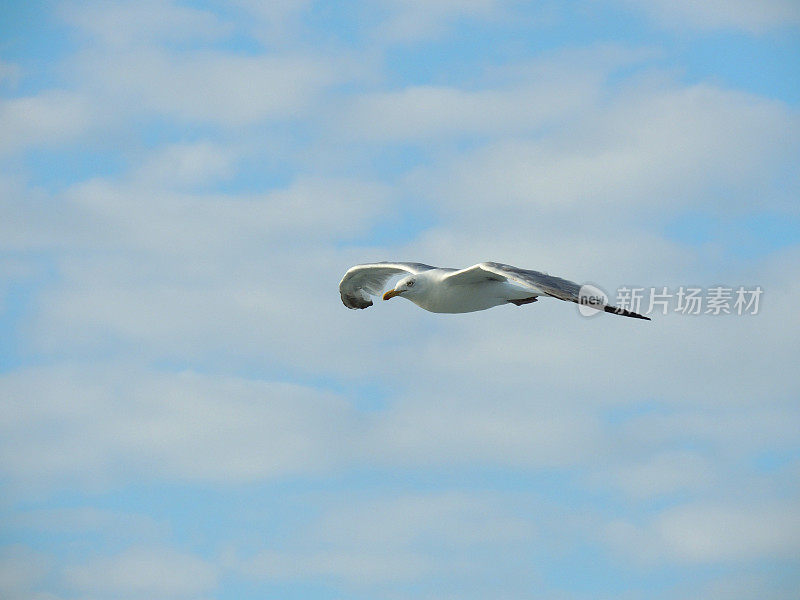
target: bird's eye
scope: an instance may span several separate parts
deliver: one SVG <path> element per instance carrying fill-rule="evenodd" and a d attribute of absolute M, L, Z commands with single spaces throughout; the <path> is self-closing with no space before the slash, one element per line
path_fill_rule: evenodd
<path fill-rule="evenodd" d="M 407 287 L 412 287 L 414 285 L 414 281 L 412 280 L 407 282 Z"/>

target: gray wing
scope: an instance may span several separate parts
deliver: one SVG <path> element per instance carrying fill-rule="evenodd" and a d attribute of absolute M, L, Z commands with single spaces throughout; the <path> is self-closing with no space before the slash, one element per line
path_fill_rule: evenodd
<path fill-rule="evenodd" d="M 581 286 L 574 282 L 537 271 L 523 269 L 509 265 L 491 262 L 485 262 L 448 276 L 454 278 L 460 275 L 464 277 L 475 277 L 481 274 L 488 278 L 499 276 L 522 286 L 529 287 L 534 295 L 547 295 L 561 300 L 579 303 Z M 649 318 L 627 310 L 610 305 L 600 307 L 606 312 L 634 318 L 649 320 Z"/>
<path fill-rule="evenodd" d="M 370 295 L 379 295 L 391 277 L 400 274 L 414 274 L 436 268 L 422 263 L 403 263 L 381 262 L 376 263 L 357 265 L 349 269 L 345 274 L 339 285 L 340 294 L 345 307 L 353 309 L 363 309 L 373 305 Z"/>

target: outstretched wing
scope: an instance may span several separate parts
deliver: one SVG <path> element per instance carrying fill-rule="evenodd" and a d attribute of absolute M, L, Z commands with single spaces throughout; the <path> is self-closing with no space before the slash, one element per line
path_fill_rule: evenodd
<path fill-rule="evenodd" d="M 342 300 L 345 306 L 352 309 L 363 309 L 373 305 L 370 295 L 379 295 L 391 277 L 400 274 L 414 274 L 436 268 L 431 266 L 419 263 L 401 263 L 379 262 L 381 263 L 364 264 L 351 267 L 345 274 L 340 283 L 339 288 Z"/>
<path fill-rule="evenodd" d="M 540 272 L 492 262 L 484 262 L 469 268 L 449 274 L 446 279 L 453 283 L 472 283 L 490 279 L 497 279 L 506 280 L 530 289 L 533 295 L 544 295 L 553 297 L 561 300 L 579 303 L 581 286 L 574 282 Z M 604 305 L 600 307 L 606 312 L 629 317 L 650 320 L 649 318 L 627 310 L 610 305 Z"/>

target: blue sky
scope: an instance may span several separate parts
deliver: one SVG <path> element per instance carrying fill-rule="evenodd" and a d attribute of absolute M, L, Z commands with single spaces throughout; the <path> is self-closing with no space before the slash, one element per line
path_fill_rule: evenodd
<path fill-rule="evenodd" d="M 800 391 L 796 378 L 800 249 L 800 69 L 800 9 L 790 0 L 707 2 L 547 2 L 382 0 L 377 2 L 2 2 L 0 6 L 0 485 L 0 596 L 11 599 L 258 598 L 791 599 L 800 594 Z M 339 303 L 337 283 L 349 265 L 380 260 L 409 260 L 454 267 L 495 259 L 615 290 L 622 286 L 762 286 L 759 315 L 657 315 L 648 323 L 604 316 L 587 319 L 557 300 L 463 315 L 430 315 L 401 300 L 351 312 Z"/>

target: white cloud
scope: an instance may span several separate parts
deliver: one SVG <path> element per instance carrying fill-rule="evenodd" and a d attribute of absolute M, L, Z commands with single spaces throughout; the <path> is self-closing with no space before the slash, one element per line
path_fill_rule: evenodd
<path fill-rule="evenodd" d="M 156 374 L 108 367 L 96 371 L 65 368 L 35 369 L 2 376 L 0 383 L 4 405 L 3 440 L 0 450 L 5 474 L 20 486 L 33 489 L 63 484 L 89 486 L 114 484 L 120 479 L 169 479 L 231 482 L 252 481 L 294 472 L 313 472 L 341 461 L 349 446 L 337 442 L 354 434 L 357 421 L 350 405 L 333 395 L 287 384 L 263 383 L 190 374 Z"/>
<path fill-rule="evenodd" d="M 698 588 L 696 585 L 682 585 L 673 596 L 685 599 L 698 600 L 762 600 L 766 598 L 773 600 L 794 600 L 800 591 L 800 586 L 789 578 L 776 577 L 761 570 L 754 569 L 755 572 L 729 574 L 712 580 Z"/>
<path fill-rule="evenodd" d="M 429 558 L 421 557 L 408 552 L 364 551 L 344 551 L 339 549 L 334 551 L 318 551 L 306 550 L 291 552 L 265 551 L 245 561 L 239 568 L 240 572 L 247 577 L 258 579 L 285 580 L 299 580 L 323 578 L 331 578 L 361 585 L 372 585 L 417 580 L 428 573 L 435 567 Z"/>
<path fill-rule="evenodd" d="M 370 586 L 424 581 L 455 576 L 465 580 L 479 579 L 485 574 L 479 558 L 489 551 L 507 555 L 517 552 L 537 535 L 536 526 L 519 506 L 529 500 L 493 494 L 446 492 L 384 497 L 368 500 L 361 499 L 326 511 L 321 518 L 312 520 L 284 548 L 264 551 L 239 562 L 236 568 L 248 576 L 261 579 L 286 580 L 313 578 L 331 578 L 355 586 Z"/>
<path fill-rule="evenodd" d="M 260 0 L 235 0 L 233 4 L 247 11 L 250 21 L 250 34 L 266 46 L 271 47 L 278 45 L 297 45 L 302 42 L 301 27 L 298 22 L 302 17 L 308 14 L 308 9 L 312 4 L 311 0 L 286 0 L 279 2 L 264 2 Z"/>
<path fill-rule="evenodd" d="M 84 594 L 96 594 L 102 597 L 126 598 L 135 597 L 147 597 L 182 598 L 212 592 L 218 584 L 219 574 L 216 567 L 195 556 L 161 548 L 135 547 L 115 556 L 94 559 L 85 564 L 65 569 L 65 577 L 69 586 Z"/>
<path fill-rule="evenodd" d="M 39 329 L 27 331 L 49 351 L 73 353 L 76 344 L 91 351 L 106 345 L 110 339 L 102 330 L 123 343 L 133 334 L 139 344 L 155 335 L 160 344 L 204 353 L 214 345 L 212 338 L 236 340 L 229 350 L 238 356 L 253 352 L 264 357 L 265 339 L 285 339 L 278 354 L 291 353 L 321 365 L 330 360 L 330 346 L 350 336 L 347 323 L 341 320 L 336 286 L 354 251 L 337 251 L 333 245 L 366 229 L 386 211 L 392 194 L 385 186 L 354 180 L 305 179 L 264 194 L 230 195 L 192 194 L 169 187 L 175 184 L 142 175 L 157 167 L 164 155 L 158 154 L 127 181 L 94 180 L 74 186 L 63 197 L 51 198 L 20 189 L 1 201 L 17 218 L 0 223 L 4 247 L 18 251 L 32 248 L 60 253 L 58 270 L 65 278 L 46 293 Z M 193 165 L 184 179 L 204 176 Z M 335 328 L 321 342 L 318 335 L 326 326 Z M 330 296 L 334 300 L 321 307 L 317 298 Z M 139 347 L 148 353 L 149 342 Z M 223 164 L 229 157 L 223 149 Z"/>
<path fill-rule="evenodd" d="M 665 510 L 642 525 L 621 521 L 611 523 L 605 530 L 606 538 L 611 545 L 624 553 L 645 561 L 703 564 L 720 563 L 737 563 L 774 558 L 795 559 L 800 555 L 800 512 L 794 504 L 774 500 L 752 504 L 738 504 L 734 501 L 720 502 L 697 502 Z"/>
<path fill-rule="evenodd" d="M 312 0 L 288 0 L 278 3 L 265 3 L 258 0 L 234 0 L 234 3 L 239 6 L 267 21 L 281 23 L 290 15 L 308 8 Z"/>
<path fill-rule="evenodd" d="M 57 197 L 36 196 L 23 188 L 14 189 L 15 196 L 6 200 L 26 225 L 24 231 L 15 233 L 9 225 L 9 245 L 18 248 L 33 244 L 41 248 L 88 249 L 108 255 L 117 255 L 123 248 L 131 259 L 140 251 L 163 255 L 234 257 L 237 263 L 248 261 L 241 258 L 241 251 L 261 252 L 294 246 L 317 247 L 360 233 L 389 209 L 390 189 L 378 183 L 347 179 L 301 178 L 284 187 L 265 192 L 234 195 L 184 192 L 175 187 L 222 176 L 234 167 L 237 152 L 215 146 L 200 144 L 172 146 L 153 153 L 126 181 L 94 179 L 76 184 Z M 159 271 L 166 263 L 148 263 Z M 58 215 L 57 223 L 52 222 L 55 211 Z M 186 262 L 177 268 L 186 269 Z"/>
<path fill-rule="evenodd" d="M 432 140 L 454 136 L 518 134 L 546 124 L 551 120 L 578 109 L 591 101 L 596 89 L 583 81 L 567 81 L 540 89 L 535 87 L 510 90 L 467 91 L 454 88 L 431 86 L 410 87 L 400 91 L 368 94 L 357 99 L 341 126 L 346 134 L 377 141 Z"/>
<path fill-rule="evenodd" d="M 34 597 L 39 598 L 35 593 L 40 587 L 44 579 L 51 569 L 51 560 L 41 554 L 21 545 L 12 545 L 0 548 L 0 593 L 6 600 L 21 600 Z"/>
<path fill-rule="evenodd" d="M 798 556 L 800 552 L 800 509 L 791 505 L 762 505 L 754 507 L 728 506 L 696 506 L 682 507 L 667 511 L 658 517 L 654 526 L 658 535 L 663 541 L 670 555 L 682 560 L 701 562 L 727 560 L 745 560 L 767 556 Z"/>
<path fill-rule="evenodd" d="M 248 52 L 224 49 L 224 44 L 214 45 L 214 40 L 224 40 L 235 28 L 209 11 L 160 0 L 142 2 L 69 4 L 62 11 L 67 22 L 88 40 L 84 47 L 63 61 L 59 71 L 72 85 L 88 92 L 100 114 L 108 111 L 119 129 L 135 115 L 159 116 L 178 119 L 183 124 L 208 123 L 231 127 L 249 126 L 268 120 L 294 119 L 311 114 L 325 89 L 330 85 L 351 79 L 359 68 L 353 62 L 328 52 L 292 53 L 272 51 Z M 256 24 L 244 20 L 245 29 Z"/>
<path fill-rule="evenodd" d="M 800 418 L 793 409 L 791 403 L 791 388 L 787 388 L 781 395 L 776 389 L 771 389 L 766 397 L 772 398 L 769 404 L 754 405 L 741 396 L 739 405 L 718 406 L 711 408 L 686 407 L 671 414 L 656 414 L 639 416 L 625 425 L 628 435 L 642 443 L 650 445 L 669 445 L 692 439 L 702 439 L 735 453 L 752 451 L 761 447 L 788 448 L 796 443 Z M 753 382 L 736 384 L 744 389 L 755 389 Z M 725 397 L 725 402 L 734 403 L 736 398 L 729 392 Z M 786 401 L 778 400 L 782 395 Z"/>
<path fill-rule="evenodd" d="M 218 19 L 213 13 L 183 5 L 167 0 L 153 0 L 135 1 L 124 0 L 112 3 L 98 1 L 77 3 L 70 2 L 61 6 L 61 14 L 68 24 L 98 41 L 104 46 L 118 48 L 163 43 L 186 42 L 192 40 L 215 40 L 223 37 L 231 32 L 232 27 Z"/>
<path fill-rule="evenodd" d="M 513 400 L 497 396 L 490 404 L 485 397 L 472 398 L 455 388 L 452 395 L 435 390 L 428 392 L 418 389 L 435 378 L 435 374 L 409 383 L 409 397 L 400 400 L 377 426 L 371 446 L 380 447 L 376 455 L 391 463 L 410 465 L 439 466 L 458 464 L 498 464 L 531 468 L 555 467 L 578 463 L 595 454 L 603 452 L 603 436 L 598 418 L 564 408 L 555 412 L 540 392 L 532 390 L 527 394 L 522 393 Z"/>
<path fill-rule="evenodd" d="M 144 187 L 162 186 L 169 188 L 185 185 L 193 186 L 212 182 L 229 176 L 233 173 L 236 156 L 235 151 L 207 141 L 194 143 L 172 144 L 157 150 L 155 154 L 149 156 L 137 170 L 133 177 Z"/>
<path fill-rule="evenodd" d="M 4 375 L 0 383 L 6 417 L 1 448 L 6 474 L 20 491 L 75 486 L 115 486 L 121 477 L 130 482 L 175 479 L 182 481 L 246 482 L 355 467 L 436 469 L 497 466 L 527 472 L 560 467 L 587 468 L 589 487 L 623 491 L 636 500 L 672 493 L 706 494 L 713 490 L 733 490 L 731 481 L 748 479 L 753 490 L 763 486 L 763 478 L 733 465 L 767 451 L 785 451 L 798 443 L 796 414 L 771 394 L 754 404 L 751 395 L 735 392 L 750 385 L 718 379 L 719 394 L 704 400 L 695 392 L 689 405 L 681 393 L 686 385 L 659 390 L 660 402 L 686 406 L 663 415 L 640 415 L 609 424 L 604 415 L 607 409 L 643 401 L 639 392 L 615 398 L 619 385 L 600 390 L 593 384 L 610 366 L 601 360 L 596 370 L 575 370 L 575 351 L 571 361 L 546 363 L 529 354 L 517 365 L 494 364 L 484 358 L 480 367 L 467 355 L 457 371 L 424 351 L 422 355 L 388 350 L 369 360 L 366 352 L 356 352 L 365 362 L 357 369 L 405 391 L 379 412 L 361 413 L 353 406 L 359 395 L 346 399 L 318 390 L 276 383 L 188 373 L 169 374 L 102 364 L 95 368 L 42 368 Z M 342 342 L 324 343 L 320 357 L 347 366 L 351 355 L 333 356 Z M 713 461 L 674 449 L 689 444 L 705 447 L 717 458 Z M 312 322 L 308 339 L 326 340 L 324 319 Z M 452 338 L 456 348 L 485 358 L 488 354 Z M 630 388 L 641 389 L 656 375 L 644 373 Z M 637 370 L 620 365 L 614 371 L 627 381 Z M 271 361 L 288 358 L 271 350 Z M 288 344 L 286 352 L 293 355 L 302 351 Z M 780 486 L 781 476 L 773 475 L 772 486 Z M 531 370 L 536 372 L 536 386 L 530 384 Z M 493 343 L 505 347 L 502 335 Z M 445 329 L 432 336 L 448 336 Z M 215 360 L 221 369 L 227 360 Z M 370 344 L 368 336 L 357 343 Z"/>
<path fill-rule="evenodd" d="M 643 499 L 675 493 L 704 493 L 716 483 L 711 460 L 696 453 L 674 451 L 657 454 L 651 458 L 617 466 L 610 472 L 600 472 L 595 475 L 593 482 L 600 486 L 607 487 L 609 483 L 635 499 Z"/>
<path fill-rule="evenodd" d="M 410 42 L 439 36 L 453 23 L 463 19 L 497 19 L 504 13 L 507 2 L 500 0 L 388 0 L 383 3 L 388 11 L 388 16 L 378 29 L 377 39 L 401 42 Z"/>
<path fill-rule="evenodd" d="M 8 154 L 34 146 L 54 147 L 72 141 L 95 125 L 95 116 L 90 102 L 81 94 L 59 90 L 49 90 L 34 96 L 0 99 L 0 154 Z"/>
<path fill-rule="evenodd" d="M 355 506 L 340 506 L 324 516 L 314 527 L 315 534 L 328 541 L 386 548 L 432 545 L 447 548 L 460 548 L 486 544 L 512 544 L 530 539 L 535 533 L 530 521 L 514 513 L 514 499 L 487 493 L 443 492 L 430 494 L 410 494 L 363 502 Z"/>
<path fill-rule="evenodd" d="M 574 222 L 573 210 L 602 217 L 609 208 L 630 210 L 636 214 L 661 216 L 690 208 L 743 212 L 752 208 L 751 192 L 761 191 L 760 202 L 775 202 L 779 211 L 795 210 L 785 196 L 771 189 L 764 197 L 764 173 L 780 173 L 781 163 L 797 147 L 798 115 L 786 106 L 744 94 L 709 86 L 651 88 L 649 84 L 620 94 L 605 106 L 586 111 L 554 132 L 540 136 L 502 139 L 455 158 L 432 177 L 420 172 L 419 187 L 431 190 L 442 201 L 447 220 L 493 216 L 523 223 L 537 220 L 543 213 L 561 215 Z M 489 204 L 499 215 L 485 211 Z"/>
<path fill-rule="evenodd" d="M 413 85 L 398 90 L 367 92 L 356 96 L 346 107 L 343 119 L 333 124 L 338 135 L 375 142 L 412 142 L 434 144 L 445 142 L 453 138 L 519 139 L 529 137 L 537 138 L 545 128 L 575 119 L 598 104 L 605 92 L 609 75 L 621 68 L 642 63 L 656 55 L 651 50 L 627 48 L 611 44 L 554 53 L 529 62 L 486 70 L 475 80 L 485 82 L 484 86 Z"/>
<path fill-rule="evenodd" d="M 351 465 L 454 465 L 474 463 L 537 467 L 570 465 L 602 450 L 598 421 L 574 413 L 546 416 L 535 402 L 482 404 L 419 396 L 419 401 L 401 401 L 396 408 L 370 418 L 357 412 L 347 401 L 327 393 L 291 385 L 206 376 L 188 373 L 171 375 L 106 366 L 101 369 L 55 368 L 35 369 L 3 376 L 0 380 L 5 415 L 3 442 L 0 446 L 6 473 L 20 489 L 66 485 L 115 485 L 119 477 L 138 480 L 167 479 L 232 482 L 255 481 L 295 473 L 309 473 Z"/>
<path fill-rule="evenodd" d="M 748 0 L 708 0 L 704 2 L 695 2 L 691 0 L 624 0 L 627 4 L 647 12 L 654 20 L 669 27 L 687 27 L 700 30 L 719 30 L 724 29 L 741 30 L 749 33 L 762 34 L 771 30 L 787 27 L 797 27 L 800 23 L 800 6 L 793 0 L 766 0 L 755 2 Z"/>
<path fill-rule="evenodd" d="M 131 51 L 104 53 L 85 53 L 76 60 L 78 75 L 94 93 L 120 110 L 135 114 L 144 111 L 176 118 L 183 122 L 213 123 L 239 127 L 270 119 L 295 119 L 308 113 L 326 87 L 347 77 L 347 70 L 336 60 L 318 57 L 267 55 L 245 55 L 213 50 L 172 52 L 147 47 Z"/>

